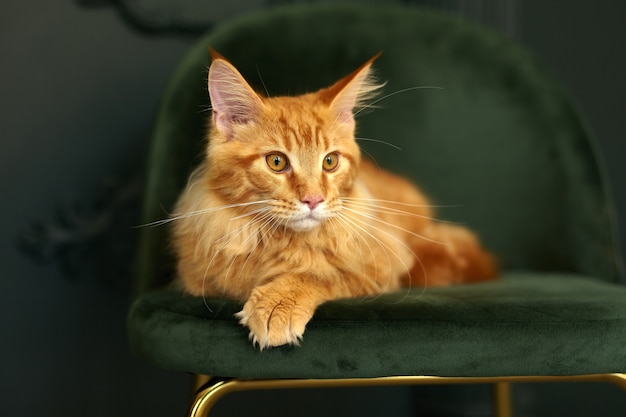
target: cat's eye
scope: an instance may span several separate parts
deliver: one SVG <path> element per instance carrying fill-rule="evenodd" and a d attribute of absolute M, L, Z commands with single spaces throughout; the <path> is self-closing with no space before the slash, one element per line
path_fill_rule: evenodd
<path fill-rule="evenodd" d="M 334 152 L 330 153 L 324 157 L 323 164 L 323 169 L 328 172 L 332 172 L 332 171 L 336 170 L 339 164 L 340 156 L 338 153 Z"/>
<path fill-rule="evenodd" d="M 275 172 L 283 172 L 289 168 L 289 162 L 287 157 L 283 154 L 278 152 L 274 152 L 266 155 L 265 160 L 270 169 Z"/>

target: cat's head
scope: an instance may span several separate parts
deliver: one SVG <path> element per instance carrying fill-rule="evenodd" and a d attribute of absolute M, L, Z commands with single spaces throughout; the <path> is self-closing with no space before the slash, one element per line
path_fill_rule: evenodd
<path fill-rule="evenodd" d="M 364 104 L 380 86 L 373 81 L 371 66 L 377 55 L 355 71 L 329 87 L 313 93 L 290 97 L 266 97 L 254 91 L 234 66 L 217 53 L 213 53 L 213 61 L 209 70 L 208 87 L 212 108 L 212 122 L 207 153 L 210 186 L 228 203 L 233 204 L 263 201 L 274 220 L 293 230 L 300 231 L 312 229 L 341 210 L 341 197 L 346 196 L 352 191 L 360 162 L 360 151 L 354 136 L 355 128 L 354 109 Z"/>

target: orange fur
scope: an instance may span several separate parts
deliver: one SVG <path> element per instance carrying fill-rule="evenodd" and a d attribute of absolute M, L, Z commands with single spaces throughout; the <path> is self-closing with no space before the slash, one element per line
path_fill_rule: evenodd
<path fill-rule="evenodd" d="M 380 169 L 362 158 L 354 137 L 353 109 L 378 87 L 371 81 L 370 69 L 373 59 L 329 88 L 296 97 L 262 97 L 253 91 L 233 66 L 216 53 L 209 72 L 209 90 L 214 111 L 205 161 L 194 173 L 177 204 L 173 240 L 178 259 L 178 276 L 187 292 L 199 296 L 224 296 L 242 301 L 244 306 L 237 318 L 250 329 L 251 340 L 261 348 L 298 343 L 317 306 L 328 300 L 397 291 L 401 286 L 430 286 L 492 279 L 497 274 L 493 259 L 481 246 L 474 234 L 465 228 L 435 222 L 428 201 L 419 190 L 405 179 Z"/>

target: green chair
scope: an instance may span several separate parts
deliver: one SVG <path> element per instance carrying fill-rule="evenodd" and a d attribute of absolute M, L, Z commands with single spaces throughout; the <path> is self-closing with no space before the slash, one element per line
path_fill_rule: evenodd
<path fill-rule="evenodd" d="M 327 7 L 279 8 L 229 21 L 202 38 L 181 62 L 165 92 L 155 123 L 142 220 L 146 223 L 165 218 L 202 152 L 209 105 L 205 86 L 209 45 L 231 60 L 252 84 L 272 95 L 301 93 L 323 87 L 349 72 L 378 52 L 384 51 L 375 66 L 389 96 L 377 103 L 378 108 L 358 118 L 358 132 L 364 151 L 387 168 L 413 178 L 441 208 L 439 217 L 474 227 L 501 262 L 503 274 L 497 282 L 441 288 L 414 289 L 377 298 L 334 301 L 321 306 L 307 328 L 302 345 L 260 351 L 252 347 L 245 330 L 232 315 L 242 306 L 230 300 L 186 297 L 168 283 L 174 278 L 174 263 L 166 242 L 167 226 L 142 228 L 137 275 L 137 296 L 129 314 L 128 329 L 132 351 L 159 367 L 198 374 L 199 388 L 190 415 L 204 415 L 219 397 L 231 391 L 250 389 L 406 384 L 494 383 L 498 416 L 509 416 L 508 389 L 510 381 L 607 380 L 626 386 L 626 298 L 611 198 L 589 127 L 564 91 L 527 51 L 496 34 L 450 16 L 400 7 Z"/>

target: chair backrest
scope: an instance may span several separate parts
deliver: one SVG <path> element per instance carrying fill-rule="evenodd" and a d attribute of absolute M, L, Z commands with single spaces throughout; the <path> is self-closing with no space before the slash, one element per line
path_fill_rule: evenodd
<path fill-rule="evenodd" d="M 347 7 L 292 7 L 246 16 L 222 25 L 200 40 L 179 65 L 164 95 L 154 130 L 143 218 L 147 222 L 163 218 L 172 207 L 192 168 L 198 163 L 204 148 L 204 134 L 210 114 L 206 83 L 209 45 L 231 60 L 257 89 L 273 95 L 302 93 L 325 86 L 348 73 L 381 50 L 383 54 L 375 64 L 380 79 L 388 82 L 384 92 L 391 95 L 375 104 L 380 107 L 358 117 L 358 137 L 376 140 L 361 142 L 362 148 L 384 167 L 412 178 L 441 207 L 440 218 L 465 223 L 479 232 L 487 246 L 496 252 L 504 268 L 579 272 L 612 282 L 622 279 L 613 207 L 589 128 L 565 92 L 527 51 L 497 34 L 452 17 L 411 8 Z M 139 290 L 163 283 L 173 277 L 173 263 L 166 246 L 167 228 L 144 228 L 139 257 Z M 402 149 L 395 148 L 375 141 L 386 141 Z"/>

